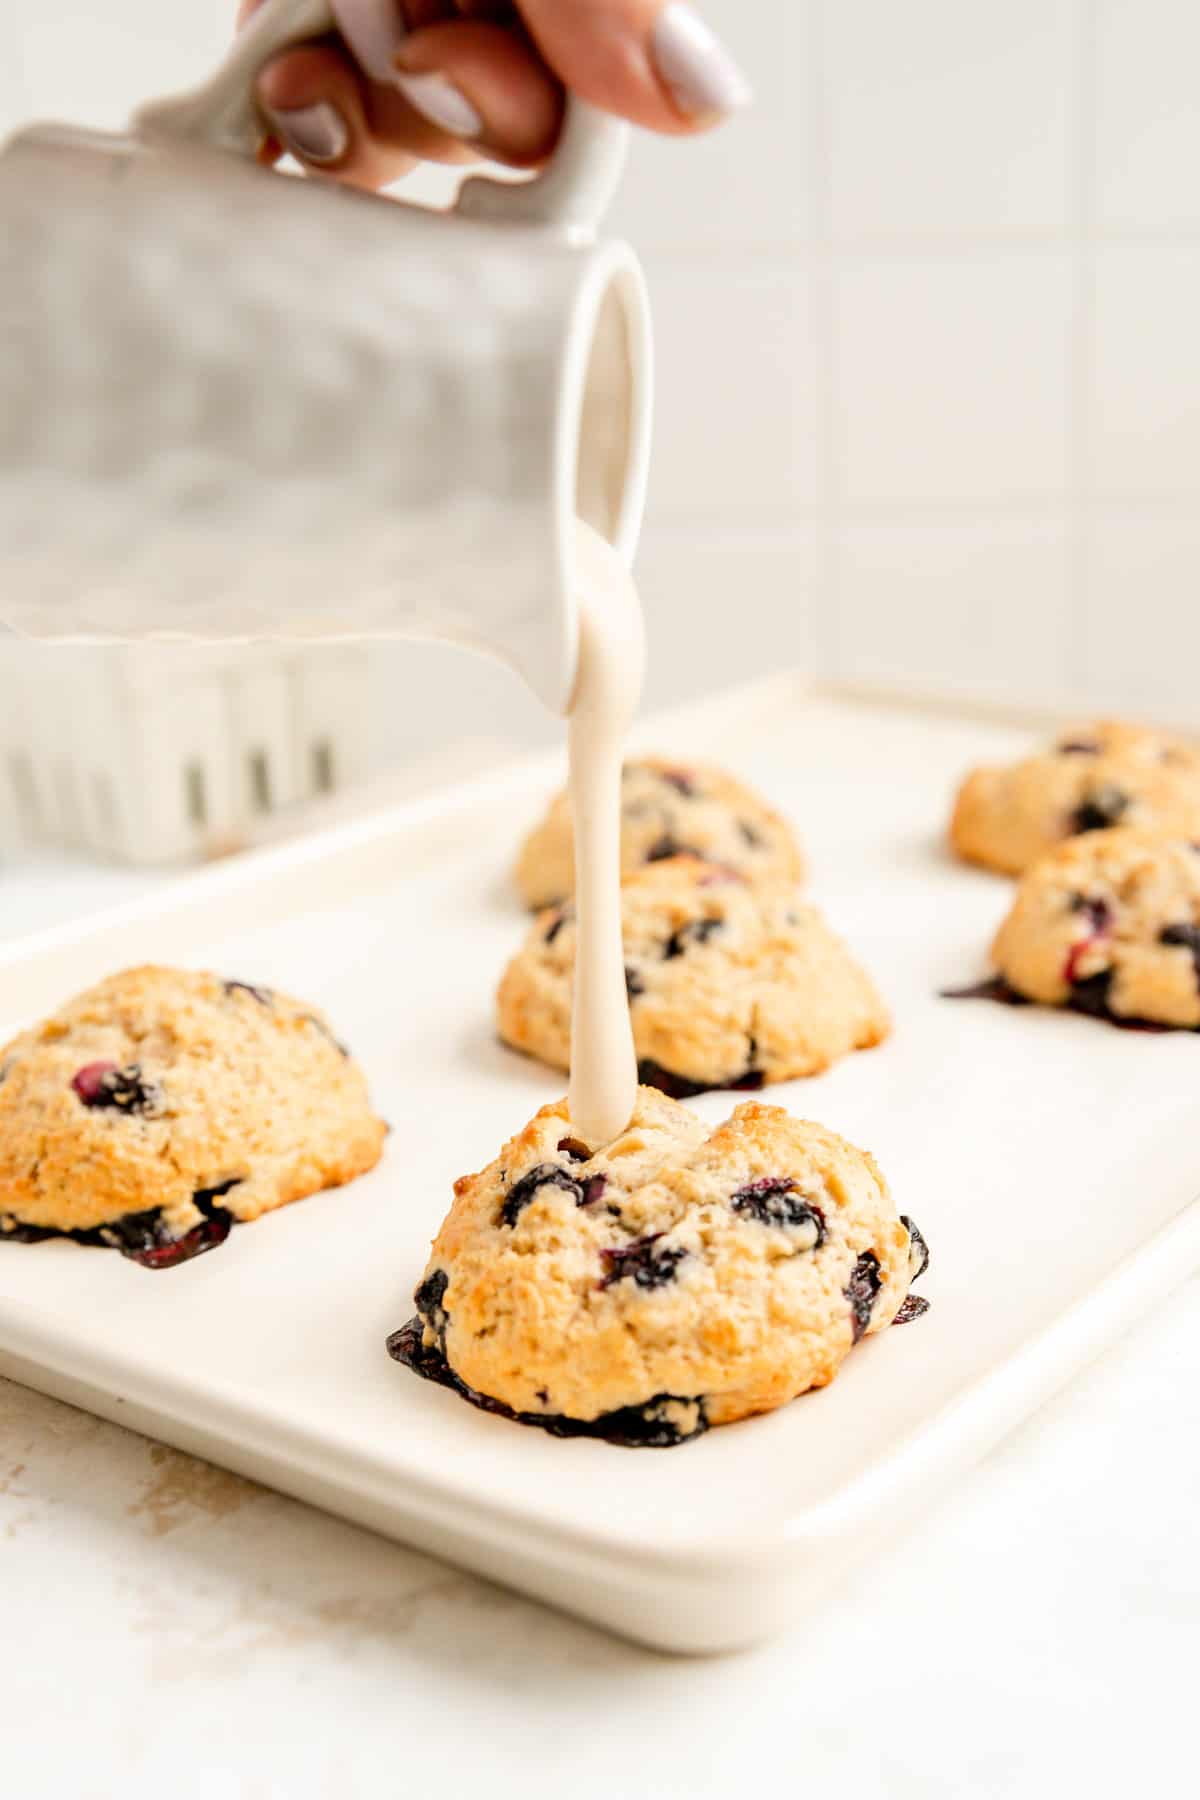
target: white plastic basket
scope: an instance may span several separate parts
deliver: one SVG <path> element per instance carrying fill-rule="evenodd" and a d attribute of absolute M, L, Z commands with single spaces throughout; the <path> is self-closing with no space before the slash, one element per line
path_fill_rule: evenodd
<path fill-rule="evenodd" d="M 360 781 L 368 774 L 368 651 L 358 647 L 139 645 L 75 646 L 0 639 L 0 838 L 87 850 L 103 858 L 134 863 L 168 862 L 219 854 L 278 824 L 281 813 Z"/>

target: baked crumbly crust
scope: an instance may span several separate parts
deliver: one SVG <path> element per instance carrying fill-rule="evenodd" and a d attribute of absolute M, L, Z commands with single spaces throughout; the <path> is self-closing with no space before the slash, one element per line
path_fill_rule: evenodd
<path fill-rule="evenodd" d="M 467 1387 L 525 1416 L 592 1420 L 651 1404 L 660 1418 L 670 1412 L 676 1437 L 783 1405 L 803 1391 L 829 1383 L 857 1339 L 891 1324 L 928 1257 L 921 1235 L 899 1218 L 884 1178 L 871 1156 L 821 1126 L 792 1118 L 781 1108 L 746 1102 L 716 1130 L 661 1093 L 642 1088 L 634 1119 L 621 1137 L 596 1154 L 573 1138 L 566 1101 L 545 1107 L 484 1171 L 460 1180 L 417 1293 L 426 1343 Z"/>
<path fill-rule="evenodd" d="M 229 1186 L 211 1201 L 241 1222 L 362 1174 L 379 1161 L 387 1126 L 371 1112 L 364 1076 L 316 1009 L 282 994 L 224 981 L 217 975 L 147 966 L 114 974 L 0 1050 L 0 1233 L 22 1226 L 83 1233 L 155 1209 L 170 1237 L 182 1237 L 205 1220 L 195 1198 Z"/>
<path fill-rule="evenodd" d="M 950 829 L 951 844 L 961 858 L 1004 873 L 1019 874 L 1060 842 L 1075 835 L 1117 826 L 1160 830 L 1184 836 L 1200 836 L 1200 751 L 1180 739 L 1116 721 L 1099 721 L 1064 730 L 1052 749 L 1003 768 L 980 768 L 967 775 L 956 798 Z"/>
<path fill-rule="evenodd" d="M 745 881 L 735 874 L 689 856 L 646 865 L 627 877 L 621 890 L 626 969 L 636 1047 L 646 1080 L 680 1095 L 708 1088 L 764 1084 L 817 1073 L 848 1052 L 879 1043 L 889 1032 L 888 1014 L 872 982 L 814 907 L 801 900 L 790 880 Z M 497 1024 L 503 1041 L 558 1068 L 568 1069 L 576 929 L 570 905 L 541 913 L 500 981 Z"/>
<path fill-rule="evenodd" d="M 1029 999 L 1050 1005 L 1072 1005 L 1120 1018 L 1200 1029 L 1200 843 L 1153 833 L 1118 828 L 1073 839 L 1037 863 L 1021 880 L 1012 908 L 997 933 L 991 952 L 994 965 L 1011 989 Z"/>
<path fill-rule="evenodd" d="M 790 825 L 745 784 L 721 770 L 704 765 L 674 763 L 662 758 L 644 758 L 625 763 L 622 787 L 622 870 L 625 875 L 647 863 L 678 853 L 692 854 L 735 870 L 746 877 L 800 881 L 804 875 L 804 859 Z M 516 881 L 526 905 L 535 910 L 561 902 L 574 892 L 573 832 L 569 795 L 564 791 L 553 800 L 545 817 L 524 842 L 517 864 Z"/>

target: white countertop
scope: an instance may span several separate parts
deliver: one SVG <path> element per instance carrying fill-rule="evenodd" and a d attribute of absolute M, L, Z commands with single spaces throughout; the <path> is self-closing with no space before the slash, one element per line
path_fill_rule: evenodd
<path fill-rule="evenodd" d="M 642 1651 L 179 1454 L 0 1380 L 0 1764 L 5 1792 L 29 1800 L 51 1795 L 292 1800 L 411 1793 L 452 1800 L 486 1790 L 491 1800 L 771 1794 L 909 1799 L 1185 1791 L 1194 1762 L 1194 1679 L 1200 1651 L 1200 1281 L 1195 1279 L 957 1488 L 933 1515 L 864 1568 L 806 1632 L 738 1657 L 685 1662 Z M 0 867 L 0 935 L 30 930 L 137 891 L 153 877 L 46 862 Z"/>

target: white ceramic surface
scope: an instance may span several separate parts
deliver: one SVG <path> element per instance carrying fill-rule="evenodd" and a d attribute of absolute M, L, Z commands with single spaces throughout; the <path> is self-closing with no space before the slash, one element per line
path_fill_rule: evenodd
<path fill-rule="evenodd" d="M 514 841 L 553 775 L 548 759 L 312 843 L 203 874 L 95 926 L 16 947 L 0 966 L 6 1029 L 106 969 L 135 957 L 175 957 L 301 988 L 329 1007 L 367 1066 L 394 1133 L 382 1169 L 352 1190 L 314 1200 L 238 1234 L 223 1251 L 161 1278 L 68 1245 L 12 1248 L 0 1263 L 0 1369 L 655 1644 L 689 1650 L 748 1642 L 807 1612 L 884 1533 L 894 1528 L 1200 1259 L 1199 1168 L 1192 1127 L 1195 1037 L 1125 1034 L 1077 1017 L 940 1001 L 936 989 L 975 974 L 1009 885 L 949 863 L 939 845 L 948 788 L 965 762 L 1014 747 L 1021 731 L 819 700 L 782 678 L 681 718 L 668 733 L 678 754 L 717 749 L 797 818 L 813 853 L 818 897 L 878 975 L 899 1022 L 889 1045 L 771 1095 L 871 1146 L 933 1245 L 927 1318 L 863 1346 L 831 1388 L 766 1419 L 716 1432 L 679 1452 L 639 1453 L 555 1441 L 478 1414 L 389 1364 L 381 1340 L 400 1319 L 456 1174 L 483 1161 L 560 1081 L 494 1044 L 489 995 L 523 922 L 505 886 Z M 723 1115 L 728 1095 L 696 1103 L 707 1118 Z"/>
<path fill-rule="evenodd" d="M 424 637 L 469 645 L 505 659 L 555 711 L 564 709 L 573 682 L 577 633 L 569 543 L 577 510 L 631 558 L 641 520 L 649 437 L 650 332 L 640 272 L 627 246 L 593 240 L 622 157 L 625 128 L 573 101 L 562 142 L 548 170 L 523 188 L 471 181 L 453 217 L 264 170 L 247 159 L 262 135 L 248 83 L 271 49 L 331 18 L 320 0 L 275 0 L 238 39 L 222 72 L 198 93 L 142 110 L 133 135 L 111 136 L 49 126 L 20 134 L 0 160 L 0 624 L 31 635 L 82 638 Z"/>

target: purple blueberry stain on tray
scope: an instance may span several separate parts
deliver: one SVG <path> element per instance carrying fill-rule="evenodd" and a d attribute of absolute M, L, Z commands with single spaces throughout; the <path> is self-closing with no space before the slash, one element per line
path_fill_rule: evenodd
<path fill-rule="evenodd" d="M 614 1410 L 587 1422 L 560 1414 L 519 1412 L 469 1387 L 456 1375 L 438 1346 L 424 1343 L 424 1323 L 419 1314 L 386 1340 L 390 1357 L 422 1378 L 453 1391 L 475 1407 L 494 1416 L 540 1429 L 558 1438 L 595 1438 L 622 1448 L 671 1448 L 692 1442 L 709 1429 L 704 1398 L 659 1394 L 640 1404 Z"/>
<path fill-rule="evenodd" d="M 181 1237 L 172 1237 L 159 1207 L 124 1215 L 101 1226 L 80 1230 L 66 1230 L 30 1225 L 9 1218 L 0 1220 L 0 1241 L 34 1244 L 60 1238 L 86 1247 L 113 1249 L 143 1267 L 156 1271 L 176 1267 L 224 1244 L 235 1222 L 233 1214 L 216 1203 L 241 1182 L 240 1176 L 193 1192 L 193 1203 L 203 1216 L 200 1222 Z"/>
<path fill-rule="evenodd" d="M 1109 1006 L 1112 970 L 1075 982 L 1064 1009 L 1096 1019 L 1122 1030 L 1150 1034 L 1159 1034 L 1175 1031 L 1195 1033 L 1197 1027 L 1175 1026 L 1116 1013 Z M 996 976 L 962 987 L 939 990 L 939 998 L 951 1000 L 985 1000 L 1013 1008 L 1031 1007 L 1037 1004 L 1015 989 L 1001 977 Z M 1046 1010 L 1063 1010 L 1051 1007 Z"/>
<path fill-rule="evenodd" d="M 930 1301 L 923 1296 L 910 1293 L 901 1304 L 892 1322 L 893 1326 L 902 1325 L 913 1321 L 925 1315 L 930 1310 Z"/>

